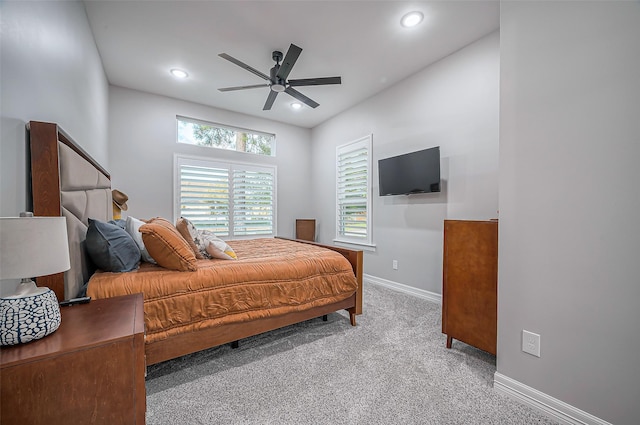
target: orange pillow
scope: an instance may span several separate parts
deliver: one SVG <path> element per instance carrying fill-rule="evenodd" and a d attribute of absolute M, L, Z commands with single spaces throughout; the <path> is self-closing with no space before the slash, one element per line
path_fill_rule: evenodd
<path fill-rule="evenodd" d="M 188 227 L 189 221 L 181 216 L 176 222 L 176 228 L 180 234 L 185 240 L 187 242 L 194 253 L 197 259 L 204 259 L 205 257 L 201 254 L 199 249 L 196 245 L 189 231 Z"/>
<path fill-rule="evenodd" d="M 196 259 L 195 255 L 189 245 L 176 229 L 170 222 L 163 218 L 158 217 L 150 220 L 139 228 L 145 247 L 154 260 L 161 266 L 169 269 L 181 271 L 193 271 L 197 270 Z"/>

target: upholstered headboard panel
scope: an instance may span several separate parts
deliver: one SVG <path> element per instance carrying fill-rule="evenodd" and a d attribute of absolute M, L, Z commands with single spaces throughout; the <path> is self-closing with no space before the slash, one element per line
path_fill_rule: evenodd
<path fill-rule="evenodd" d="M 89 218 L 107 221 L 112 219 L 112 202 L 110 180 L 83 157 L 63 143 L 58 142 L 62 215 L 66 217 L 69 240 L 71 269 L 65 273 L 65 298 L 75 297 L 82 286 L 89 278 L 93 271 L 84 246 Z"/>
<path fill-rule="evenodd" d="M 106 221 L 112 218 L 110 175 L 62 130 L 56 124 L 31 121 L 29 125 L 31 166 L 31 177 L 33 212 L 37 216 L 66 216 L 69 243 L 71 268 L 66 273 L 37 278 L 38 285 L 52 288 L 60 300 L 74 298 L 93 272 L 91 263 L 86 254 L 84 245 L 89 218 Z"/>

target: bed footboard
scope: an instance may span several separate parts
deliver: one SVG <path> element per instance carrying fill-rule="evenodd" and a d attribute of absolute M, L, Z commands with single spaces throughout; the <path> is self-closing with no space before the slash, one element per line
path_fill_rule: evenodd
<path fill-rule="evenodd" d="M 246 322 L 231 323 L 204 329 L 198 331 L 176 335 L 164 340 L 147 343 L 145 347 L 146 363 L 150 365 L 220 345 L 234 342 L 252 336 L 323 316 L 336 311 L 354 309 L 356 294 L 339 302 L 306 310 L 273 317 L 268 317 Z M 355 316 L 350 314 L 351 325 L 355 325 Z"/>
<path fill-rule="evenodd" d="M 335 251 L 343 255 L 348 260 L 352 267 L 358 284 L 358 288 L 356 294 L 355 314 L 359 315 L 362 314 L 362 294 L 363 272 L 363 250 L 355 250 L 331 245 L 327 245 L 305 240 L 288 238 L 277 236 L 275 238 L 295 241 L 300 243 L 304 243 L 314 245 Z"/>

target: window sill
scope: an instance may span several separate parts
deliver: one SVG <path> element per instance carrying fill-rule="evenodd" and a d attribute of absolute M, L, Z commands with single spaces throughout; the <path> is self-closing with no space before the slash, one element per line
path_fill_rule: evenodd
<path fill-rule="evenodd" d="M 337 239 L 333 239 L 333 241 L 336 245 L 365 251 L 374 252 L 376 251 L 376 244 L 362 243 Z"/>

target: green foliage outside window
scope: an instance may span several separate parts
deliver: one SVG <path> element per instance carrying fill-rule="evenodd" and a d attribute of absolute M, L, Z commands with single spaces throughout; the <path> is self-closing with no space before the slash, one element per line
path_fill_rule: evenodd
<path fill-rule="evenodd" d="M 272 156 L 274 141 L 275 137 L 273 135 L 247 131 L 247 130 L 228 128 L 211 124 L 211 125 L 178 118 L 178 142 L 184 143 L 252 153 L 261 155 Z"/>

